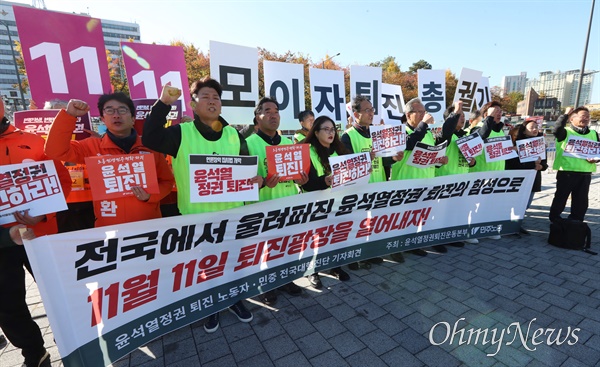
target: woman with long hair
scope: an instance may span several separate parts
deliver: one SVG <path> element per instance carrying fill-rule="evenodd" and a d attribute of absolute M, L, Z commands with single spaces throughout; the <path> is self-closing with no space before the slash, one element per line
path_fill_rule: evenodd
<path fill-rule="evenodd" d="M 328 116 L 320 116 L 314 122 L 303 143 L 310 144 L 310 151 L 311 165 L 308 177 L 308 182 L 302 186 L 303 191 L 308 192 L 329 189 L 332 183 L 332 172 L 328 157 L 346 154 L 347 150 L 340 140 L 335 124 Z M 342 281 L 347 281 L 351 277 L 340 267 L 335 267 L 330 270 L 330 274 Z M 314 274 L 308 276 L 308 280 L 314 288 L 319 289 L 323 287 L 319 276 L 316 271 Z"/>
<path fill-rule="evenodd" d="M 541 172 L 546 170 L 548 167 L 546 159 L 542 159 L 540 157 L 535 161 L 521 163 L 518 157 L 506 161 L 506 170 L 529 169 L 536 169 L 536 174 L 527 206 L 527 210 L 532 202 L 535 192 L 541 191 L 541 187 L 542 181 Z M 515 127 L 510 131 L 509 135 L 511 136 L 514 146 L 516 146 L 518 141 L 520 140 L 543 136 L 543 132 L 540 132 L 536 121 L 532 119 L 527 119 L 522 124 Z M 522 227 L 521 226 L 520 231 L 521 234 L 530 234 L 527 230 Z"/>

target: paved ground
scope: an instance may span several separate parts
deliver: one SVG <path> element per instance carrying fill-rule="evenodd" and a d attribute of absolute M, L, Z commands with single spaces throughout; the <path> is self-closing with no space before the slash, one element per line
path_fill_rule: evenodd
<path fill-rule="evenodd" d="M 302 297 L 281 296 L 275 308 L 267 307 L 254 299 L 248 302 L 255 319 L 249 324 L 240 323 L 230 313 L 222 312 L 220 330 L 210 336 L 204 332 L 200 321 L 156 340 L 114 364 L 119 367 L 132 366 L 347 366 L 591 366 L 600 365 L 600 256 L 554 248 L 546 244 L 548 229 L 547 215 L 554 189 L 554 173 L 544 174 L 544 192 L 538 193 L 523 225 L 532 231 L 530 236 L 506 236 L 497 241 L 483 239 L 480 244 L 450 249 L 446 255 L 432 253 L 423 258 L 407 254 L 404 265 L 388 261 L 371 269 L 351 273 L 352 279 L 345 283 L 323 276 L 325 288 L 319 292 L 307 287 L 307 280 L 296 281 L 306 289 Z M 34 316 L 44 332 L 54 366 L 62 366 L 36 285 L 30 280 L 28 299 Z M 600 174 L 595 174 L 592 182 L 590 206 L 587 217 L 595 237 L 593 247 L 600 250 Z M 0 367 L 21 365 L 20 352 L 9 345 L 0 348 Z M 445 321 L 451 327 L 462 317 L 457 329 L 464 329 L 463 344 L 459 345 L 460 333 L 440 345 L 433 345 L 429 339 L 431 327 L 440 322 L 432 335 L 435 343 L 442 343 L 446 335 Z M 531 344 L 531 334 L 540 327 L 546 333 L 540 338 L 554 340 L 560 328 L 562 345 Z M 484 343 L 483 334 L 475 343 L 475 334 L 466 342 L 471 328 L 488 328 L 490 333 Z M 530 351 L 525 348 L 512 323 L 520 323 Z M 496 341 L 505 330 L 503 342 L 491 343 L 493 328 L 497 330 Z M 534 319 L 529 336 L 525 336 L 528 324 Z"/>

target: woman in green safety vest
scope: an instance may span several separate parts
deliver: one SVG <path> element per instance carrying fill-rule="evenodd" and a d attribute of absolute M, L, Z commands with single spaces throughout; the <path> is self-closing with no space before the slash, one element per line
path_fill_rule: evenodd
<path fill-rule="evenodd" d="M 332 182 L 331 168 L 329 162 L 329 157 L 345 154 L 346 149 L 340 140 L 334 123 L 328 116 L 320 116 L 315 121 L 304 142 L 310 145 L 310 151 L 311 165 L 308 177 L 308 182 L 302 185 L 302 190 L 306 192 L 329 189 Z M 349 275 L 339 267 L 335 267 L 330 270 L 330 274 L 342 281 L 346 281 L 350 279 Z M 319 289 L 323 287 L 319 276 L 316 271 L 314 274 L 308 276 L 308 280 L 314 288 Z"/>

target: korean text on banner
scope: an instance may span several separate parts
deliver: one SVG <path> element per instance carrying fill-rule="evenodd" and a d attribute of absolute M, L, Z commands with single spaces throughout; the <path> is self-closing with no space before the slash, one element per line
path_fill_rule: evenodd
<path fill-rule="evenodd" d="M 540 158 L 543 160 L 546 159 L 546 149 L 545 140 L 543 136 L 528 139 L 516 140 L 516 147 L 517 145 L 519 159 L 521 163 L 529 162 L 533 162 Z"/>
<path fill-rule="evenodd" d="M 588 159 L 600 159 L 600 142 L 593 141 L 588 139 L 570 136 L 568 140 L 565 148 L 563 154 L 564 156 L 577 158 Z"/>
<path fill-rule="evenodd" d="M 240 300 L 252 297 L 314 272 L 390 253 L 466 239 L 518 232 L 523 217 L 535 174 L 533 170 L 483 172 L 423 179 L 365 184 L 334 192 L 328 190 L 305 193 L 292 202 L 287 197 L 240 207 L 226 211 L 165 218 L 41 237 L 25 243 L 64 366 L 105 366 L 158 337 L 226 308 Z"/>
<path fill-rule="evenodd" d="M 95 201 L 115 199 L 133 195 L 132 186 L 141 186 L 148 194 L 158 194 L 160 191 L 158 183 L 154 158 L 153 154 L 129 154 L 125 155 L 93 156 L 84 158 L 88 172 L 93 200 Z"/>
<path fill-rule="evenodd" d="M 275 175 L 276 174 L 280 176 L 280 181 L 296 180 L 301 179 L 301 173 L 303 172 L 308 175 L 310 168 L 310 159 L 309 144 L 295 144 L 293 145 L 288 145 L 266 146 L 266 153 L 268 171 L 267 174 L 267 179 Z"/>
<path fill-rule="evenodd" d="M 387 125 L 371 126 L 370 128 L 373 150 L 378 157 L 391 157 L 406 149 L 407 133 L 406 135 L 405 125 Z"/>
<path fill-rule="evenodd" d="M 417 143 L 411 154 L 406 162 L 409 166 L 424 168 L 436 166 L 441 166 L 441 161 L 446 155 L 446 149 L 449 142 L 445 141 L 443 143 L 435 146 L 431 146 L 420 142 Z"/>
<path fill-rule="evenodd" d="M 503 136 L 499 137 L 496 137 L 485 139 L 484 147 L 484 151 L 486 162 L 504 161 L 509 159 L 518 157 L 517 153 L 516 153 L 510 136 Z"/>
<path fill-rule="evenodd" d="M 259 200 L 258 185 L 250 182 L 251 178 L 257 175 L 258 168 L 257 164 L 258 160 L 258 156 L 233 156 L 211 155 L 189 155 L 190 169 L 190 200 L 192 203 L 207 202 L 229 202 L 254 201 Z"/>
<path fill-rule="evenodd" d="M 67 209 L 66 203 L 58 176 L 53 161 L 49 160 L 47 161 L 33 162 L 1 166 L 0 177 L 0 224 L 13 223 L 15 220 L 13 213 L 20 211 L 29 211 L 30 216 L 37 216 Z"/>
<path fill-rule="evenodd" d="M 335 156 L 329 157 L 329 161 L 332 168 L 332 183 L 331 187 L 332 191 L 351 186 L 368 184 L 370 178 L 371 168 L 371 160 L 370 155 L 367 151 L 362 153 L 351 154 L 340 156 Z"/>

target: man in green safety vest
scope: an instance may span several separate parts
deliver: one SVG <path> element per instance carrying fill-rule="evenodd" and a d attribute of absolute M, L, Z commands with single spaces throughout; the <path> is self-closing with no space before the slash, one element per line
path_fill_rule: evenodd
<path fill-rule="evenodd" d="M 305 184 L 308 180 L 308 175 L 302 172 L 302 178 L 295 181 L 289 180 L 285 181 L 281 181 L 279 175 L 275 174 L 269 177 L 267 164 L 266 149 L 267 146 L 290 145 L 294 144 L 290 139 L 281 136 L 278 132 L 280 123 L 279 104 L 273 97 L 263 97 L 258 103 L 255 109 L 255 113 L 258 129 L 257 133 L 251 136 L 247 140 L 248 148 L 250 155 L 258 156 L 258 174 L 263 177 L 263 183 L 259 193 L 259 201 L 265 201 L 298 194 L 299 190 L 298 185 Z M 273 305 L 277 300 L 277 295 L 275 289 L 259 295 L 259 299 L 267 305 Z M 293 296 L 299 296 L 302 292 L 301 288 L 292 282 L 278 288 Z"/>

